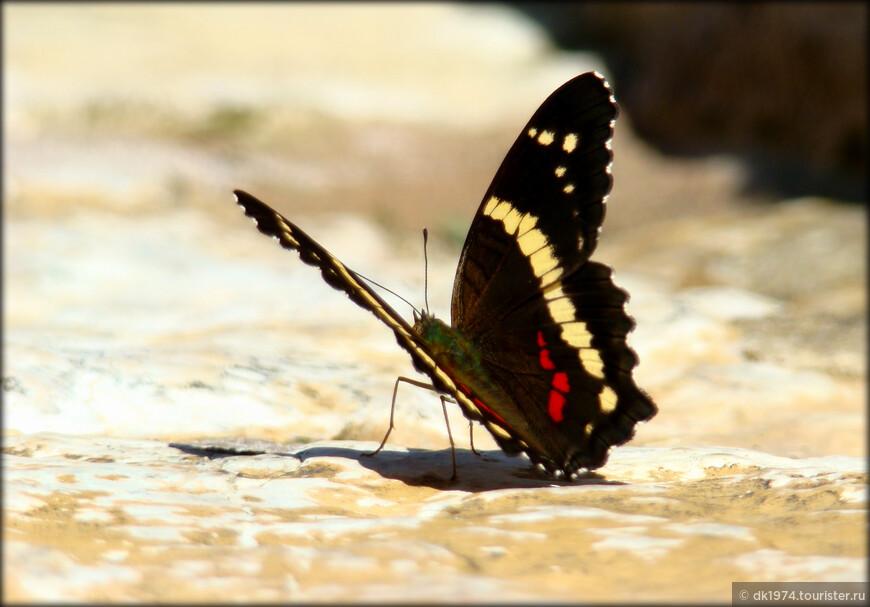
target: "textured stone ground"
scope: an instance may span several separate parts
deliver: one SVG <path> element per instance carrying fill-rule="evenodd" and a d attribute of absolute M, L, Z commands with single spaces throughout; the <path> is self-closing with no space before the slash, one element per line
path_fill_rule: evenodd
<path fill-rule="evenodd" d="M 629 310 L 639 324 L 630 341 L 641 357 L 637 380 L 657 401 L 661 411 L 595 475 L 566 486 L 535 477 L 525 459 L 505 457 L 479 428 L 472 455 L 462 415 L 450 410 L 460 470 L 453 484 L 441 406 L 433 394 L 403 386 L 389 447 L 375 459 L 359 458 L 384 435 L 394 378 L 412 373 L 407 356 L 378 322 L 322 283 L 318 273 L 258 234 L 232 202 L 231 188 L 243 186 L 284 210 L 348 264 L 418 303 L 423 293 L 419 228 L 431 228 L 429 290 L 432 311 L 446 317 L 458 243 L 506 147 L 544 95 L 574 74 L 600 66 L 592 56 L 552 53 L 535 30 L 498 8 L 402 7 L 236 9 L 3 6 L 6 21 L 3 360 L 4 599 L 18 601 L 228 601 L 729 601 L 732 581 L 866 581 L 866 218 L 864 208 L 823 200 L 759 201 L 740 195 L 740 168 L 719 159 L 675 162 L 659 157 L 632 137 L 630 115 L 617 125 L 615 183 L 597 259 L 616 266 L 616 281 L 632 293 Z"/>
<path fill-rule="evenodd" d="M 854 581 L 864 576 L 864 540 L 857 532 L 864 518 L 864 459 L 840 456 L 795 460 L 734 448 L 624 448 L 615 452 L 605 472 L 562 487 L 537 478 L 516 460 L 490 450 L 478 458 L 468 450 L 459 451 L 460 478 L 451 484 L 449 450 L 423 451 L 391 447 L 370 460 L 359 456 L 377 444 L 328 440 L 299 446 L 252 442 L 232 445 L 245 455 L 195 444 L 42 433 L 6 440 L 7 532 L 5 550 L 12 596 L 39 596 L 45 599 L 225 600 L 229 596 L 257 600 L 341 601 L 358 600 L 542 601 L 665 600 L 721 600 L 730 594 L 730 581 L 748 579 Z"/>

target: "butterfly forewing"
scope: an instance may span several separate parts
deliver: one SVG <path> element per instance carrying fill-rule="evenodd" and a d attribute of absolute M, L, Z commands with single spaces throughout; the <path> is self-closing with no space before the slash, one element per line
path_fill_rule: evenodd
<path fill-rule="evenodd" d="M 449 377 L 439 370 L 437 365 L 427 353 L 426 348 L 412 328 L 397 312 L 380 298 L 359 276 L 300 229 L 272 208 L 244 191 L 235 190 L 236 201 L 254 221 L 259 231 L 265 235 L 276 238 L 283 248 L 297 251 L 304 262 L 319 268 L 326 282 L 331 286 L 346 293 L 353 302 L 372 313 L 393 330 L 399 345 L 410 353 L 415 368 L 431 377 L 435 386 L 444 391 L 453 391 L 455 387 Z"/>
<path fill-rule="evenodd" d="M 506 247 L 516 247 L 539 268 L 541 276 L 556 268 L 545 280 L 550 280 L 578 266 L 593 253 L 604 214 L 604 200 L 612 186 L 610 142 L 618 109 L 607 81 L 595 73 L 586 73 L 571 80 L 551 94 L 534 114 L 509 151 L 497 172 L 472 223 L 462 251 L 454 285 L 451 314 L 454 325 L 474 326 L 476 314 L 488 315 L 490 300 L 480 301 L 488 290 L 501 292 L 518 287 L 510 272 L 500 266 Z M 511 238 L 503 241 L 491 226 L 495 220 Z M 537 284 L 528 284 L 526 290 L 536 289 Z M 497 281 L 507 281 L 509 285 L 500 285 Z"/>

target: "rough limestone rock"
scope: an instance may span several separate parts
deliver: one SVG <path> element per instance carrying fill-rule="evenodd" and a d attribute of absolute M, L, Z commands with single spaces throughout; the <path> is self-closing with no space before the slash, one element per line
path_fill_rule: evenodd
<path fill-rule="evenodd" d="M 495 451 L 458 451 L 459 479 L 450 483 L 450 450 L 424 451 L 389 447 L 371 459 L 359 456 L 377 446 L 375 442 L 323 441 L 300 446 L 259 441 L 185 443 L 40 433 L 8 439 L 4 448 L 7 531 L 4 548 L 10 596 L 39 596 L 46 600 L 134 599 L 172 602 L 182 600 L 222 601 L 229 597 L 255 601 L 583 601 L 675 600 L 688 595 L 697 600 L 721 600 L 730 594 L 730 580 L 855 581 L 865 575 L 864 541 L 855 531 L 866 515 L 865 460 L 856 457 L 832 456 L 799 460 L 735 448 L 621 448 L 601 472 L 567 485 L 538 478 L 520 460 Z"/>

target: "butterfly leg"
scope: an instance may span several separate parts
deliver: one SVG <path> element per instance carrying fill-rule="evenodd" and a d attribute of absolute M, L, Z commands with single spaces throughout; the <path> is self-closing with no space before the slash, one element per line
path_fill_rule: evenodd
<path fill-rule="evenodd" d="M 390 434 L 395 427 L 394 424 L 394 413 L 398 387 L 400 382 L 405 382 L 418 387 L 431 390 L 435 390 L 433 386 L 407 377 L 399 376 L 395 382 L 391 405 L 390 420 L 389 427 L 379 447 L 372 452 L 365 453 L 361 454 L 366 457 L 372 457 L 381 451 L 385 445 Z"/>
<path fill-rule="evenodd" d="M 404 382 L 425 389 L 435 391 L 434 386 L 409 378 L 400 375 L 395 382 L 391 405 L 390 420 L 389 427 L 381 443 L 378 448 L 371 452 L 360 454 L 366 457 L 372 457 L 381 451 L 385 445 L 390 434 L 395 427 L 394 422 L 394 415 L 395 405 L 399 383 Z M 450 480 L 455 480 L 457 477 L 457 473 L 455 457 L 455 446 L 450 428 L 446 406 L 446 401 L 455 402 L 451 398 L 445 395 L 439 395 L 440 397 L 447 427 L 448 435 L 451 446 L 452 468 L 452 475 Z"/>
<path fill-rule="evenodd" d="M 450 479 L 451 481 L 455 481 L 457 477 L 456 461 L 455 456 L 455 446 L 450 428 L 446 405 L 447 397 L 441 394 L 440 398 L 447 428 L 448 436 L 451 447 L 452 469 L 452 475 Z"/>
<path fill-rule="evenodd" d="M 476 455 L 480 457 L 481 453 L 475 450 L 473 443 L 473 422 L 469 420 L 469 434 L 471 451 Z"/>

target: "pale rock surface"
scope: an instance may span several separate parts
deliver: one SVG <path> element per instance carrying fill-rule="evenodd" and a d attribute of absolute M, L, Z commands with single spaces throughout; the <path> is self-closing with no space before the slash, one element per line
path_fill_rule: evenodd
<path fill-rule="evenodd" d="M 3 357 L 4 600 L 11 601 L 587 601 L 729 601 L 732 581 L 860 581 L 866 579 L 866 302 L 864 209 L 817 199 L 751 206 L 737 196 L 739 171 L 716 163 L 668 163 L 632 139 L 628 115 L 617 126 L 617 180 L 596 259 L 614 265 L 616 281 L 632 293 L 629 311 L 639 324 L 630 341 L 642 359 L 635 377 L 657 402 L 661 412 L 595 474 L 566 485 L 538 477 L 524 458 L 506 458 L 478 426 L 471 454 L 465 422 L 455 406 L 449 409 L 460 477 L 449 483 L 450 456 L 440 403 L 434 394 L 403 385 L 396 404 L 396 429 L 377 458 L 360 458 L 384 436 L 395 376 L 412 374 L 408 358 L 382 324 L 323 283 L 317 272 L 257 233 L 232 202 L 231 188 L 244 187 L 277 205 L 348 264 L 420 305 L 423 291 L 419 227 L 430 225 L 429 298 L 433 312 L 446 318 L 458 247 L 479 197 L 518 128 L 554 84 L 599 65 L 592 57 L 548 53 L 539 33 L 503 9 L 438 5 L 323 8 L 301 5 L 259 8 L 3 5 L 6 27 Z M 151 34 L 162 31 L 157 55 Z"/>
<path fill-rule="evenodd" d="M 376 446 L 375 442 L 319 441 L 301 446 L 257 441 L 172 442 L 38 433 L 6 439 L 5 449 L 6 517 L 10 520 L 5 549 L 12 595 L 87 601 L 108 597 L 172 602 L 182 600 L 222 601 L 228 596 L 263 601 L 548 601 L 721 600 L 730 595 L 730 580 L 855 581 L 865 574 L 863 538 L 853 532 L 863 519 L 866 502 L 863 457 L 833 456 L 797 460 L 736 448 L 625 447 L 614 452 L 607 467 L 572 484 L 552 482 L 532 474 L 522 461 L 492 450 L 476 456 L 464 448 L 458 451 L 459 479 L 450 483 L 450 450 L 423 451 L 390 446 L 373 458 L 359 457 Z"/>

